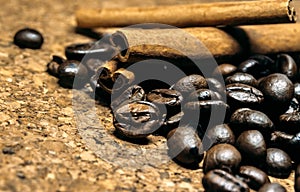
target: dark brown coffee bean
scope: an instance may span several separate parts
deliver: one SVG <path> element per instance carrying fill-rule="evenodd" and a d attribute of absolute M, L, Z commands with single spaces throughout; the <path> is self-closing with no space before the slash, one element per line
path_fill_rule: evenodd
<path fill-rule="evenodd" d="M 204 156 L 203 168 L 203 172 L 206 173 L 211 170 L 216 169 L 221 169 L 226 171 L 230 173 L 235 172 L 236 172 L 239 166 L 242 159 L 240 152 L 233 146 L 229 144 L 217 144 L 208 150 L 205 157 Z"/>
<path fill-rule="evenodd" d="M 295 112 L 293 113 L 287 113 L 280 115 L 279 119 L 280 123 L 280 130 L 290 134 L 295 134 L 299 132 L 300 132 L 300 112 Z"/>
<path fill-rule="evenodd" d="M 52 75 L 56 77 L 59 77 L 59 73 L 58 69 L 61 64 L 66 61 L 66 60 L 59 56 L 54 55 L 53 54 L 52 59 L 47 65 L 47 72 Z"/>
<path fill-rule="evenodd" d="M 227 85 L 230 84 L 238 83 L 245 84 L 255 87 L 257 86 L 257 81 L 252 75 L 245 73 L 238 72 L 236 73 L 232 74 L 234 75 L 228 76 L 225 80 L 225 82 Z"/>
<path fill-rule="evenodd" d="M 255 108 L 257 108 L 264 100 L 264 96 L 262 92 L 254 87 L 249 85 L 237 83 L 233 84 L 230 84 L 226 86 L 226 93 L 228 101 L 228 103 L 233 110 L 236 109 L 244 107 Z"/>
<path fill-rule="evenodd" d="M 300 192 L 300 164 L 298 164 L 295 171 L 294 186 L 295 192 Z"/>
<path fill-rule="evenodd" d="M 268 150 L 267 148 L 266 167 L 267 173 L 271 176 L 281 178 L 288 178 L 291 173 L 292 169 L 292 162 L 290 157 L 287 153 L 280 149 L 274 148 L 269 148 Z"/>
<path fill-rule="evenodd" d="M 237 148 L 240 152 L 244 161 L 248 164 L 254 165 L 258 165 L 264 162 L 265 159 L 267 154 L 267 149 L 265 141 L 263 136 L 259 131 L 255 130 L 249 130 L 241 133 L 236 142 L 236 146 Z"/>
<path fill-rule="evenodd" d="M 15 34 L 14 39 L 14 44 L 22 48 L 39 49 L 40 49 L 44 41 L 44 39 L 41 33 L 38 31 L 34 29 L 29 28 L 25 28 L 20 30 Z"/>
<path fill-rule="evenodd" d="M 294 86 L 294 96 L 298 101 L 299 103 L 300 99 L 300 83 L 295 83 Z"/>
<path fill-rule="evenodd" d="M 145 137 L 149 135 L 155 131 L 162 125 L 163 119 L 161 114 L 157 106 L 152 103 L 144 101 L 137 101 L 123 105 L 122 105 L 114 110 L 114 125 L 117 132 L 127 137 L 132 138 L 141 138 Z"/>
<path fill-rule="evenodd" d="M 265 55 L 255 54 L 257 55 L 253 55 L 249 57 L 249 59 L 253 59 L 259 62 L 260 65 L 265 66 L 265 68 L 269 69 L 271 72 L 275 72 L 276 71 L 275 62 L 274 60 L 269 57 Z"/>
<path fill-rule="evenodd" d="M 68 88 L 77 87 L 83 87 L 87 82 L 89 78 L 88 76 L 88 72 L 85 66 L 81 64 L 80 63 L 79 61 L 71 60 L 66 60 L 66 61 L 59 65 L 58 69 L 59 79 L 59 84 L 64 87 Z M 77 80 L 75 81 L 74 82 L 76 76 Z"/>
<path fill-rule="evenodd" d="M 237 68 L 236 66 L 231 64 L 225 63 L 223 64 L 221 64 L 217 67 L 216 68 L 213 73 L 213 76 L 215 76 L 219 74 L 220 74 L 225 78 L 230 75 L 234 74 L 236 72 Z"/>
<path fill-rule="evenodd" d="M 261 80 L 258 86 L 259 88 L 262 92 L 264 96 L 265 100 L 264 102 L 266 106 L 265 107 L 266 111 L 271 114 L 276 115 L 284 113 L 288 108 L 291 101 L 294 95 L 294 86 L 292 82 L 288 79 L 286 75 L 277 73 L 275 73 L 266 77 Z M 273 109 L 276 108 L 276 110 Z"/>
<path fill-rule="evenodd" d="M 188 101 L 196 101 L 213 100 L 221 100 L 221 95 L 217 92 L 207 89 L 199 89 L 195 91 L 190 94 L 187 100 Z"/>
<path fill-rule="evenodd" d="M 223 83 L 215 78 L 206 78 L 207 83 L 208 85 L 208 89 L 213 90 L 211 91 L 219 92 L 217 93 L 221 94 L 222 97 L 225 96 L 225 84 L 223 80 L 222 79 Z"/>
<path fill-rule="evenodd" d="M 290 55 L 286 54 L 281 54 L 277 56 L 276 64 L 279 70 L 279 72 L 285 74 L 289 79 L 294 80 L 296 79 L 296 76 L 298 71 L 296 63 L 292 57 Z"/>
<path fill-rule="evenodd" d="M 134 86 L 131 86 L 127 89 L 121 94 L 112 94 L 111 97 L 111 105 L 110 105 L 113 110 L 117 108 L 118 107 L 123 104 L 128 103 L 135 101 L 140 101 L 144 100 L 145 96 L 145 92 L 144 92 L 143 88 L 137 85 L 132 85 Z"/>
<path fill-rule="evenodd" d="M 181 163 L 186 164 L 199 163 L 202 161 L 204 154 L 202 147 L 202 143 L 196 132 L 193 128 L 189 127 L 179 127 L 175 129 L 174 129 L 168 133 L 167 137 L 167 141 L 168 151 L 169 156 L 175 159 Z"/>
<path fill-rule="evenodd" d="M 255 167 L 251 166 L 241 166 L 239 170 L 239 175 L 245 183 L 247 183 L 249 187 L 255 190 L 257 190 L 267 183 L 270 183 L 270 181 L 267 174 L 263 171 Z"/>
<path fill-rule="evenodd" d="M 169 89 L 154 89 L 147 94 L 146 99 L 150 102 L 154 103 L 155 104 L 160 108 L 162 108 L 161 110 L 166 108 L 167 111 L 166 112 L 168 117 L 169 117 L 176 114 L 180 112 L 181 108 L 181 104 L 183 100 L 183 98 L 180 92 L 175 90 Z"/>
<path fill-rule="evenodd" d="M 162 127 L 158 130 L 158 134 L 165 136 L 172 130 L 179 127 L 180 126 L 185 126 L 188 124 L 184 124 L 182 123 L 181 122 L 182 118 L 184 115 L 184 114 L 181 110 L 180 112 L 170 117 L 166 118 L 165 122 L 164 122 Z M 179 124 L 181 123 L 181 125 Z"/>
<path fill-rule="evenodd" d="M 230 174 L 222 170 L 218 169 L 214 169 L 205 174 L 203 178 L 202 177 L 202 182 L 203 186 L 207 192 L 248 192 L 250 191 L 248 185 L 242 181 Z"/>
<path fill-rule="evenodd" d="M 222 143 L 226 143 L 231 144 L 233 145 L 235 142 L 235 138 L 234 134 L 230 128 L 227 124 L 220 124 L 208 129 L 206 135 L 205 135 L 209 140 L 211 145 L 214 145 Z"/>
<path fill-rule="evenodd" d="M 261 187 L 258 191 L 259 192 L 287 192 L 285 188 L 281 185 L 278 183 L 267 183 Z"/>
<path fill-rule="evenodd" d="M 204 77 L 200 75 L 198 75 L 194 74 L 196 75 L 191 75 L 184 77 L 177 82 L 172 88 L 182 93 L 183 96 L 186 96 L 190 94 L 194 91 L 203 88 L 207 88 L 208 86 L 206 81 Z"/>
<path fill-rule="evenodd" d="M 249 59 L 241 63 L 238 67 L 237 71 L 240 72 L 247 73 L 252 75 L 256 78 L 257 78 L 268 75 L 271 73 L 270 69 L 266 66 L 258 61 L 254 59 Z"/>
<path fill-rule="evenodd" d="M 254 110 L 247 108 L 243 108 L 236 110 L 232 115 L 230 119 L 230 124 L 229 124 L 233 131 L 238 135 L 244 131 L 249 130 L 257 130 L 261 132 L 262 134 L 267 135 L 267 134 L 272 132 L 274 126 L 273 122 L 269 119 L 267 115 L 266 115 L 262 112 Z"/>

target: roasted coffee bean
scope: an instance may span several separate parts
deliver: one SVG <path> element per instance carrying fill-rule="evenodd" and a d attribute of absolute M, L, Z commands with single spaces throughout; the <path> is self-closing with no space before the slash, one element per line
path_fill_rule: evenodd
<path fill-rule="evenodd" d="M 66 60 L 66 61 L 59 65 L 58 69 L 59 79 L 59 84 L 64 87 L 69 88 L 76 87 L 80 87 L 84 86 L 87 82 L 89 77 L 88 76 L 88 72 L 85 66 L 81 64 L 80 63 L 79 61 L 71 60 Z M 77 79 L 76 82 L 74 81 L 76 76 Z"/>
<path fill-rule="evenodd" d="M 237 71 L 240 72 L 247 73 L 252 75 L 256 78 L 257 78 L 268 75 L 271 73 L 270 69 L 266 66 L 260 62 L 255 59 L 249 59 L 241 63 L 238 67 Z"/>
<path fill-rule="evenodd" d="M 129 138 L 141 138 L 145 137 L 149 135 L 158 129 L 163 123 L 163 119 L 161 114 L 157 106 L 152 103 L 144 101 L 137 101 L 123 105 L 115 109 L 114 114 L 114 125 L 117 132 Z"/>
<path fill-rule="evenodd" d="M 207 88 L 208 86 L 206 80 L 203 76 L 194 74 L 196 75 L 191 75 L 184 77 L 177 82 L 172 88 L 182 93 L 183 96 L 187 96 L 193 92 L 194 91 L 203 88 Z"/>
<path fill-rule="evenodd" d="M 241 162 L 242 158 L 240 152 L 233 146 L 229 144 L 217 144 L 208 150 L 204 158 L 203 167 L 203 172 L 206 173 L 211 170 L 216 169 L 221 169 L 226 171 L 230 173 L 235 172 L 236 172 Z"/>
<path fill-rule="evenodd" d="M 202 182 L 203 186 L 207 192 L 246 192 L 250 191 L 250 190 L 247 184 L 232 175 L 231 174 L 219 169 L 214 169 L 205 174 L 203 178 L 202 177 Z"/>
<path fill-rule="evenodd" d="M 278 183 L 267 183 L 261 187 L 258 191 L 259 192 L 287 192 L 285 188 L 281 185 Z"/>
<path fill-rule="evenodd" d="M 236 73 L 232 74 L 234 75 L 228 76 L 225 80 L 225 82 L 227 85 L 230 84 L 238 83 L 245 84 L 255 87 L 257 86 L 257 81 L 252 75 L 245 73 L 238 72 Z"/>
<path fill-rule="evenodd" d="M 272 72 L 275 72 L 276 70 L 275 61 L 269 57 L 265 55 L 255 54 L 257 55 L 253 55 L 249 57 L 249 59 L 253 59 L 257 61 L 263 66 L 266 66 L 264 67 L 268 69 Z"/>
<path fill-rule="evenodd" d="M 220 100 L 222 99 L 221 95 L 217 92 L 213 91 L 209 89 L 199 89 L 195 91 L 190 94 L 187 100 L 188 101 L 197 101 L 214 100 Z"/>
<path fill-rule="evenodd" d="M 205 135 L 208 139 L 210 143 L 210 145 L 214 145 L 222 143 L 226 143 L 231 144 L 233 145 L 235 142 L 235 138 L 234 134 L 230 128 L 227 124 L 220 124 L 208 129 L 206 135 Z"/>
<path fill-rule="evenodd" d="M 298 164 L 295 171 L 294 186 L 295 192 L 300 192 L 300 164 Z"/>
<path fill-rule="evenodd" d="M 279 54 L 276 61 L 276 65 L 278 68 L 280 73 L 282 73 L 286 75 L 292 81 L 296 79 L 296 77 L 298 70 L 296 63 L 292 57 L 290 55 L 286 54 Z"/>
<path fill-rule="evenodd" d="M 84 59 L 88 59 L 95 58 L 104 61 L 112 59 L 116 51 L 115 50 L 111 45 L 103 43 L 99 41 L 99 42 L 80 43 L 80 44 L 75 43 L 70 45 L 65 48 L 65 54 L 68 60 L 73 60 L 82 61 L 85 55 L 87 57 Z"/>
<path fill-rule="evenodd" d="M 174 129 L 179 127 L 179 126 L 187 125 L 182 123 L 181 122 L 182 118 L 184 115 L 184 114 L 181 110 L 180 112 L 166 119 L 163 125 L 159 130 L 159 134 L 164 135 L 168 134 L 170 131 Z M 180 123 L 182 124 L 180 125 L 180 124 Z"/>
<path fill-rule="evenodd" d="M 295 83 L 294 86 L 294 96 L 298 101 L 299 103 L 300 99 L 300 83 Z"/>
<path fill-rule="evenodd" d="M 297 112 L 281 114 L 279 118 L 280 124 L 279 130 L 281 130 L 287 133 L 291 134 L 295 134 L 299 132 L 300 132 L 300 113 L 298 110 Z"/>
<path fill-rule="evenodd" d="M 240 108 L 233 113 L 230 119 L 230 126 L 234 132 L 234 133 L 238 135 L 244 131 L 249 130 L 256 130 L 260 131 L 263 135 L 267 135 L 272 132 L 273 128 L 274 130 L 274 125 L 272 121 L 268 118 L 268 116 L 261 112 L 247 108 Z"/>
<path fill-rule="evenodd" d="M 267 174 L 263 171 L 255 167 L 251 166 L 241 166 L 239 170 L 239 175 L 245 183 L 247 183 L 249 187 L 255 190 L 257 190 L 267 183 L 270 183 L 270 181 Z"/>
<path fill-rule="evenodd" d="M 291 101 L 288 109 L 285 113 L 296 113 L 300 111 L 300 106 L 298 100 L 295 98 L 294 97 Z"/>
<path fill-rule="evenodd" d="M 213 73 L 213 76 L 215 76 L 219 74 L 220 74 L 225 78 L 230 75 L 234 74 L 236 72 L 237 68 L 236 66 L 231 64 L 225 63 L 223 64 L 221 64 L 217 67 L 216 68 Z"/>
<path fill-rule="evenodd" d="M 223 83 L 215 78 L 206 78 L 207 83 L 208 85 L 208 89 L 213 90 L 211 91 L 219 92 L 217 93 L 221 94 L 222 97 L 225 96 L 225 84 L 223 80 L 222 79 Z"/>
<path fill-rule="evenodd" d="M 254 87 L 249 85 L 237 83 L 233 84 L 230 84 L 226 86 L 226 93 L 228 101 L 228 103 L 232 109 L 233 110 L 244 107 L 254 108 L 254 109 L 258 107 L 264 100 L 264 96 L 262 92 Z"/>
<path fill-rule="evenodd" d="M 41 33 L 38 31 L 34 29 L 29 28 L 25 28 L 20 30 L 15 34 L 14 39 L 14 44 L 22 48 L 39 49 L 40 49 L 44 41 L 44 39 Z"/>
<path fill-rule="evenodd" d="M 53 54 L 52 59 L 47 65 L 47 72 L 52 75 L 56 77 L 59 77 L 59 73 L 58 69 L 61 64 L 66 61 L 66 60 L 59 56 L 54 55 Z"/>
<path fill-rule="evenodd" d="M 276 116 L 283 113 L 287 110 L 292 99 L 294 95 L 294 86 L 292 82 L 288 79 L 286 75 L 277 73 L 275 73 L 266 77 L 261 80 L 258 86 L 260 90 L 261 90 L 263 94 L 265 99 L 264 103 L 266 106 L 265 105 L 266 112 L 274 116 Z M 273 109 L 276 108 L 276 110 Z"/>
<path fill-rule="evenodd" d="M 111 97 L 111 105 L 110 105 L 113 110 L 117 108 L 117 107 L 123 105 L 121 104 L 129 103 L 135 101 L 141 101 L 145 99 L 145 93 L 142 87 L 141 87 L 137 85 L 132 85 L 134 86 L 131 86 L 127 89 L 121 94 L 112 94 Z"/>
<path fill-rule="evenodd" d="M 281 178 L 288 178 L 292 170 L 292 162 L 290 157 L 287 153 L 280 149 L 276 148 L 269 148 L 267 149 L 266 166 L 266 170 L 269 175 L 274 177 Z"/>
<path fill-rule="evenodd" d="M 236 145 L 237 148 L 240 152 L 244 161 L 248 164 L 254 165 L 258 165 L 264 162 L 265 159 L 267 154 L 267 149 L 265 141 L 263 136 L 259 131 L 255 130 L 249 130 L 241 133 L 241 135 L 237 138 Z"/>
<path fill-rule="evenodd" d="M 167 116 L 169 117 L 178 113 L 181 109 L 181 104 L 183 100 L 183 98 L 180 92 L 175 90 L 169 89 L 154 89 L 147 94 L 146 99 L 150 102 L 154 103 L 155 104 L 160 108 L 162 108 L 166 107 L 167 111 Z"/>
<path fill-rule="evenodd" d="M 181 163 L 185 164 L 200 163 L 202 160 L 204 155 L 203 154 L 202 143 L 196 132 L 197 131 L 190 127 L 179 127 L 175 129 L 174 129 L 168 133 L 167 138 L 168 153 L 171 157 L 175 159 Z"/>

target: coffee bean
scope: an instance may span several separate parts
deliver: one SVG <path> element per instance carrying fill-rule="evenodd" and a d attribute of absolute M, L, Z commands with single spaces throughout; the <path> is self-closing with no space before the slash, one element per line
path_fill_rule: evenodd
<path fill-rule="evenodd" d="M 199 89 L 195 91 L 190 94 L 187 100 L 188 101 L 196 101 L 213 100 L 220 100 L 222 99 L 221 95 L 217 92 L 213 91 L 209 89 Z"/>
<path fill-rule="evenodd" d="M 56 77 L 59 77 L 59 73 L 58 69 L 61 64 L 66 61 L 66 60 L 59 56 L 54 55 L 53 54 L 52 59 L 47 65 L 47 72 L 52 75 Z"/>
<path fill-rule="evenodd" d="M 38 31 L 34 29 L 29 28 L 25 28 L 20 30 L 15 34 L 14 39 L 14 44 L 22 48 L 39 49 L 40 49 L 44 41 L 44 39 L 41 33 Z"/>
<path fill-rule="evenodd" d="M 178 128 L 178 127 L 180 124 L 180 122 L 182 126 L 185 125 L 187 125 L 187 123 L 183 124 L 185 123 L 181 123 L 182 117 L 184 116 L 184 114 L 181 110 L 180 112 L 168 118 L 167 117 L 163 125 L 159 130 L 159 134 L 163 135 L 167 135 L 170 131 L 176 128 Z"/>
<path fill-rule="evenodd" d="M 295 192 L 300 192 L 300 164 L 298 164 L 295 171 L 294 186 Z"/>
<path fill-rule="evenodd" d="M 210 145 L 214 145 L 222 143 L 226 143 L 231 144 L 233 145 L 235 142 L 235 138 L 234 134 L 230 128 L 227 124 L 220 124 L 208 129 L 206 134 L 205 136 L 209 139 L 210 143 Z"/>
<path fill-rule="evenodd" d="M 247 183 L 249 187 L 255 190 L 257 190 L 267 183 L 270 183 L 270 181 L 267 174 L 263 171 L 255 167 L 251 166 L 241 166 L 239 170 L 239 175 L 245 183 Z"/>
<path fill-rule="evenodd" d="M 159 110 L 157 106 L 152 103 L 144 101 L 134 101 L 136 102 L 129 103 L 121 106 L 115 109 L 114 114 L 114 125 L 117 132 L 129 138 L 141 138 L 145 137 L 149 135 L 155 131 L 162 125 L 163 121 L 162 115 Z"/>
<path fill-rule="evenodd" d="M 233 110 L 244 107 L 255 108 L 257 108 L 264 100 L 264 96 L 262 92 L 254 87 L 249 85 L 237 83 L 233 84 L 230 84 L 226 86 L 226 93 L 228 101 L 228 103 L 232 109 Z"/>
<path fill-rule="evenodd" d="M 294 96 L 298 101 L 299 103 L 300 99 L 300 83 L 295 83 L 294 86 Z"/>
<path fill-rule="evenodd" d="M 190 94 L 194 91 L 203 88 L 207 88 L 208 86 L 206 81 L 204 77 L 200 75 L 191 75 L 184 77 L 177 82 L 172 88 L 180 92 L 184 96 L 186 96 Z"/>
<path fill-rule="evenodd" d="M 215 76 L 219 74 L 220 74 L 225 78 L 230 75 L 234 74 L 236 72 L 237 68 L 236 66 L 231 64 L 225 63 L 223 64 L 221 64 L 217 67 L 216 68 L 213 73 L 213 76 Z"/>
<path fill-rule="evenodd" d="M 269 57 L 265 55 L 257 54 L 255 55 L 253 55 L 249 57 L 249 59 L 253 59 L 259 62 L 259 64 L 270 70 L 271 72 L 275 72 L 276 70 L 275 61 Z"/>
<path fill-rule="evenodd" d="M 259 131 L 255 130 L 249 130 L 241 133 L 236 142 L 236 146 L 237 148 L 240 152 L 245 163 L 246 162 L 248 163 L 246 164 L 258 165 L 262 163 L 265 159 L 267 154 L 267 150 L 265 141 L 263 136 Z"/>
<path fill-rule="evenodd" d="M 227 85 L 230 84 L 238 83 L 245 84 L 255 87 L 257 86 L 257 81 L 252 75 L 245 73 L 238 72 L 232 75 L 227 77 L 225 81 L 225 82 Z"/>
<path fill-rule="evenodd" d="M 212 90 L 213 91 L 218 92 L 222 97 L 225 96 L 225 86 L 224 82 L 222 83 L 218 80 L 215 78 L 206 78 L 207 83 L 208 85 L 208 89 Z"/>
<path fill-rule="evenodd" d="M 267 173 L 271 176 L 279 178 L 288 178 L 292 170 L 292 163 L 291 159 L 287 153 L 280 149 L 274 148 L 269 148 L 268 150 L 267 148 L 266 167 Z"/>
<path fill-rule="evenodd" d="M 257 78 L 268 75 L 271 73 L 270 69 L 262 63 L 258 61 L 255 59 L 249 59 L 243 62 L 239 65 L 238 66 L 237 71 L 240 72 L 247 73 L 252 75 L 256 78 Z"/>
<path fill-rule="evenodd" d="M 256 130 L 260 131 L 263 135 L 269 135 L 269 133 L 271 133 L 274 128 L 274 126 L 273 122 L 269 119 L 267 115 L 262 112 L 255 110 L 254 110 L 247 108 L 242 108 L 237 110 L 232 114 L 232 115 L 230 119 L 230 126 L 234 132 L 234 133 L 238 135 L 244 131 L 249 130 Z"/>
<path fill-rule="evenodd" d="M 279 70 L 279 72 L 284 74 L 292 81 L 296 79 L 296 77 L 298 70 L 297 66 L 294 60 L 290 55 L 286 54 L 279 54 L 277 57 L 276 64 Z"/>
<path fill-rule="evenodd" d="M 283 131 L 290 134 L 295 134 L 299 132 L 300 132 L 300 112 L 296 111 L 298 112 L 291 113 L 287 113 L 280 115 L 279 119 L 280 123 L 280 128 L 279 130 Z"/>
<path fill-rule="evenodd" d="M 235 172 L 236 172 L 239 166 L 242 159 L 240 152 L 233 146 L 229 144 L 217 144 L 208 150 L 204 158 L 203 167 L 203 172 L 206 173 L 211 170 L 216 169 L 221 169 L 226 171 L 230 173 Z"/>
<path fill-rule="evenodd" d="M 173 158 L 184 164 L 200 163 L 202 160 L 204 155 L 203 154 L 202 143 L 196 132 L 197 131 L 190 127 L 179 127 L 175 129 L 174 129 L 168 133 L 167 138 L 168 154 Z"/>
<path fill-rule="evenodd" d="M 202 177 L 202 182 L 203 186 L 207 192 L 246 192 L 250 191 L 250 190 L 247 184 L 228 173 L 222 170 L 218 169 L 214 169 L 205 174 L 203 178 Z"/>
<path fill-rule="evenodd" d="M 259 192 L 287 192 L 285 188 L 281 185 L 278 183 L 267 183 L 261 187 L 258 191 Z"/>
<path fill-rule="evenodd" d="M 81 64 L 80 63 L 79 61 L 71 60 L 66 60 L 66 61 L 59 65 L 58 69 L 59 79 L 59 84 L 64 87 L 68 88 L 77 87 L 83 87 L 87 82 L 89 77 L 88 76 L 88 72 L 85 66 Z M 74 81 L 76 76 L 77 80 L 75 83 Z"/>

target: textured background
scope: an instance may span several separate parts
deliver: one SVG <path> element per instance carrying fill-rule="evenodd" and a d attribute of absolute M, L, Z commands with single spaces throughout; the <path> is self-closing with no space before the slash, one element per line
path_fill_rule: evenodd
<path fill-rule="evenodd" d="M 137 191 L 202 191 L 201 179 L 202 173 L 201 169 L 193 170 L 183 168 L 172 161 L 159 162 L 155 157 L 145 156 L 149 164 L 137 169 L 128 169 L 103 160 L 94 154 L 95 149 L 89 140 L 84 140 L 79 134 L 72 107 L 72 90 L 65 89 L 58 86 L 57 79 L 46 73 L 46 65 L 54 54 L 64 56 L 64 47 L 72 43 L 88 42 L 92 40 L 74 32 L 75 23 L 74 10 L 80 6 L 91 7 L 107 6 L 111 7 L 133 5 L 153 5 L 163 1 L 155 0 L 146 0 L 142 2 L 137 0 L 125 1 L 121 0 L 115 1 L 75 0 L 66 0 L 62 1 L 56 0 L 47 1 L 29 0 L 14 0 L 8 1 L 0 0 L 1 5 L 0 20 L 0 151 L 0 191 Z M 11 43 L 15 32 L 24 27 L 29 27 L 37 29 L 45 36 L 45 42 L 41 50 L 20 49 Z M 104 106 L 96 105 L 99 120 L 105 125 L 105 130 L 111 137 L 112 129 L 110 111 Z M 166 141 L 162 138 L 150 138 L 149 145 L 130 145 L 129 147 L 142 149 L 155 148 L 157 142 L 164 145 Z M 122 159 L 127 153 L 113 154 L 116 146 L 107 144 L 105 154 L 109 157 Z M 291 191 L 293 183 L 289 180 L 277 180 L 282 183 Z M 164 4 L 195 2 L 196 1 L 182 1 L 166 0 Z M 112 143 L 118 146 L 129 144 L 113 137 L 115 139 Z M 146 160 L 136 152 L 136 160 Z M 89 97 L 83 95 L 79 99 L 92 101 Z M 131 160 L 124 158 L 124 164 Z M 91 129 L 91 134 L 98 132 Z"/>

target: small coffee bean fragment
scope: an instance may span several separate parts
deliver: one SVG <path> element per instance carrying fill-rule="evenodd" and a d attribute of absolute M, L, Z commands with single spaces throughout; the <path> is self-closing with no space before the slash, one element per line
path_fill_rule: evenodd
<path fill-rule="evenodd" d="M 287 192 L 287 191 L 283 186 L 278 183 L 267 183 L 261 187 L 258 191 L 259 192 Z"/>
<path fill-rule="evenodd" d="M 297 65 L 293 58 L 290 55 L 286 54 L 280 54 L 277 56 L 276 65 L 279 70 L 279 72 L 284 74 L 292 81 L 296 79 L 296 77 L 298 70 Z"/>
<path fill-rule="evenodd" d="M 255 190 L 257 190 L 263 186 L 265 184 L 270 182 L 270 181 L 267 174 L 263 171 L 255 167 L 251 166 L 241 166 L 239 170 L 239 175 L 245 183 L 247 183 L 249 187 Z"/>
<path fill-rule="evenodd" d="M 241 162 L 242 158 L 240 152 L 233 146 L 229 144 L 217 144 L 208 150 L 204 158 L 203 167 L 203 172 L 206 173 L 211 170 L 216 169 L 221 169 L 226 171 L 230 173 L 232 173 L 236 172 Z"/>
<path fill-rule="evenodd" d="M 223 170 L 218 169 L 214 169 L 205 174 L 203 178 L 202 177 L 202 182 L 203 186 L 207 192 L 249 192 L 250 190 L 247 184 L 241 180 L 240 180 L 229 173 Z"/>
<path fill-rule="evenodd" d="M 276 148 L 269 148 L 268 150 L 267 148 L 266 167 L 267 173 L 271 176 L 279 178 L 288 178 L 291 173 L 292 169 L 292 162 L 290 157 L 287 153 L 280 149 Z"/>
<path fill-rule="evenodd" d="M 294 186 L 295 192 L 300 192 L 300 164 L 298 164 L 296 168 L 295 173 Z"/>
<path fill-rule="evenodd" d="M 230 128 L 227 124 L 220 124 L 208 129 L 207 132 L 207 134 L 205 136 L 208 138 L 211 145 L 214 145 L 222 143 L 226 143 L 231 144 L 233 145 L 235 142 L 235 138 L 234 134 Z"/>
<path fill-rule="evenodd" d="M 167 137 L 167 141 L 168 151 L 169 156 L 184 164 L 189 164 L 200 163 L 202 160 L 204 155 L 203 154 L 202 144 L 201 140 L 198 136 L 196 130 L 190 127 L 179 127 L 175 129 L 174 129 L 168 133 Z"/>
<path fill-rule="evenodd" d="M 253 165 L 253 164 L 258 165 L 264 162 L 265 159 L 267 154 L 267 150 L 265 141 L 263 136 L 259 131 L 255 130 L 247 130 L 249 131 L 244 131 L 238 138 L 236 142 L 236 146 L 242 155 L 243 161 Z"/>
<path fill-rule="evenodd" d="M 41 33 L 38 31 L 34 29 L 29 28 L 25 28 L 20 30 L 15 34 L 14 39 L 14 44 L 22 48 L 39 49 L 40 49 L 44 41 L 44 39 Z"/>
<path fill-rule="evenodd" d="M 232 74 L 234 75 L 229 76 L 225 79 L 225 83 L 227 84 L 231 84 L 238 83 L 245 84 L 255 87 L 257 86 L 257 81 L 252 75 L 245 73 L 238 72 L 236 73 Z"/>

